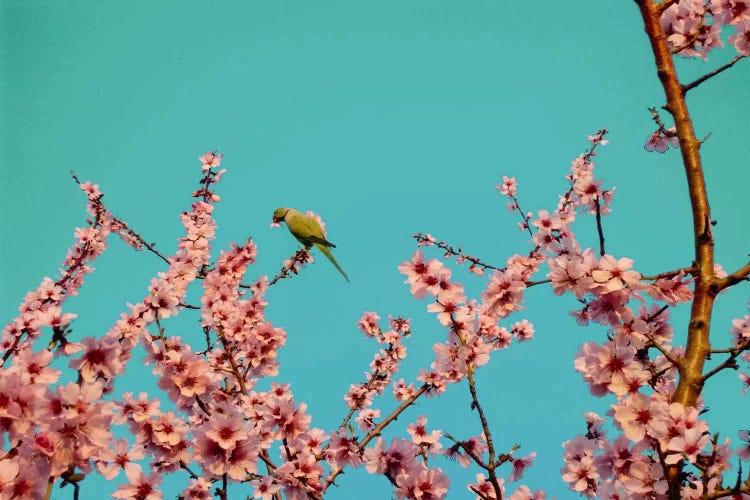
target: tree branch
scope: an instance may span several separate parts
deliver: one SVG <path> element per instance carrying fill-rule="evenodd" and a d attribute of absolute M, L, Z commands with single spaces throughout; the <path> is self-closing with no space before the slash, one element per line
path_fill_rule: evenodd
<path fill-rule="evenodd" d="M 750 262 L 744 265 L 744 266 L 733 273 L 724 278 L 716 279 L 717 292 L 730 287 L 742 281 L 749 280 L 748 276 L 750 275 Z"/>
<path fill-rule="evenodd" d="M 690 90 L 698 86 L 704 82 L 726 70 L 730 68 L 740 60 L 746 56 L 737 55 L 729 62 L 713 71 L 702 76 L 690 83 L 686 85 L 682 85 L 682 90 L 684 94 Z"/>

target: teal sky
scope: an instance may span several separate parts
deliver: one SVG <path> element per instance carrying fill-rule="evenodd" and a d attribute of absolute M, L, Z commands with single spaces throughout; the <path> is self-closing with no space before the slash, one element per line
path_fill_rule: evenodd
<path fill-rule="evenodd" d="M 444 339 L 445 331 L 425 309 L 427 303 L 411 298 L 396 267 L 414 252 L 413 232 L 428 232 L 498 266 L 511 254 L 527 252 L 528 243 L 494 187 L 504 175 L 517 176 L 524 210 L 554 209 L 572 159 L 587 148 L 586 135 L 607 126 L 611 143 L 597 156 L 597 169 L 607 186 L 617 186 L 612 215 L 605 220 L 608 253 L 635 258 L 637 270 L 651 275 L 691 264 L 692 244 L 690 213 L 680 155 L 647 153 L 642 146 L 654 127 L 646 108 L 664 103 L 635 3 L 597 0 L 529 2 L 427 0 L 364 2 L 35 1 L 0 1 L 0 151 L 2 159 L 0 312 L 4 322 L 12 318 L 24 294 L 55 273 L 85 216 L 85 199 L 70 178 L 69 170 L 100 185 L 108 207 L 164 252 L 173 252 L 182 230 L 178 215 L 188 207 L 201 170 L 196 157 L 214 148 L 223 153 L 227 173 L 218 188 L 216 252 L 252 235 L 261 253 L 247 276 L 273 275 L 298 246 L 284 229 L 269 229 L 272 210 L 281 205 L 322 214 L 339 261 L 353 281 L 349 285 L 321 258 L 295 279 L 283 281 L 269 291 L 268 318 L 288 332 L 278 381 L 291 383 L 297 401 L 308 403 L 314 426 L 332 431 L 346 412 L 343 397 L 350 384 L 360 381 L 377 347 L 357 332 L 356 321 L 365 310 L 413 318 L 413 332 L 402 374 L 408 381 L 432 360 L 431 344 Z M 605 337 L 601 328 L 579 328 L 567 313 L 575 303 L 538 286 L 527 293 L 527 309 L 512 320 L 529 319 L 536 327 L 535 340 L 494 354 L 492 363 L 478 371 L 478 390 L 500 451 L 521 443 L 519 454 L 539 453 L 522 483 L 561 498 L 573 498 L 559 478 L 563 442 L 584 430 L 583 411 L 605 412 L 613 400 L 593 399 L 571 363 L 580 343 Z M 750 149 L 747 134 L 749 65 L 745 60 L 726 73 L 690 92 L 689 102 L 699 136 L 712 135 L 702 149 L 715 227 L 717 260 L 729 271 L 745 262 L 750 248 L 747 159 Z M 114 238 L 79 295 L 68 302 L 68 311 L 80 315 L 73 324 L 77 336 L 102 335 L 130 302 L 141 301 L 151 277 L 164 267 L 153 255 L 133 252 Z M 445 396 L 410 409 L 393 427 L 398 435 L 422 413 L 430 418 L 429 425 L 466 438 L 479 432 L 465 385 L 453 386 Z M 740 384 L 734 372 L 715 377 L 706 387 L 711 427 L 736 441 L 736 430 L 750 426 L 748 399 L 739 397 Z M 388 498 L 385 479 L 350 470 L 327 498 Z M 722 296 L 713 323 L 715 347 L 727 347 L 730 319 L 744 315 L 749 290 L 745 285 Z M 678 67 L 687 82 L 733 57 L 732 48 L 714 53 L 708 62 L 684 61 Z M 468 498 L 465 486 L 478 471 L 441 463 L 452 476 L 451 498 Z M 166 325 L 167 333 L 200 339 L 195 313 L 189 312 Z M 118 388 L 133 392 L 155 385 L 135 362 Z M 451 264 L 456 278 L 475 296 L 486 282 Z M 596 242 L 594 220 L 582 217 L 574 229 L 585 244 Z M 103 487 L 94 477 L 82 483 L 84 499 Z M 678 339 L 684 335 L 685 310 L 674 315 Z M 166 483 L 165 498 L 174 498 L 181 482 Z"/>

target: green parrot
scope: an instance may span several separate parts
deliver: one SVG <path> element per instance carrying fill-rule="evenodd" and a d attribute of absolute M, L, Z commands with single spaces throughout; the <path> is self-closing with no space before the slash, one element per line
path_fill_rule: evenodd
<path fill-rule="evenodd" d="M 282 221 L 286 223 L 289 230 L 294 237 L 308 249 L 313 245 L 321 251 L 333 264 L 349 283 L 349 278 L 345 272 L 340 266 L 329 249 L 337 246 L 326 239 L 323 229 L 320 224 L 315 218 L 290 208 L 279 208 L 274 211 L 273 218 L 273 223 L 276 224 Z"/>

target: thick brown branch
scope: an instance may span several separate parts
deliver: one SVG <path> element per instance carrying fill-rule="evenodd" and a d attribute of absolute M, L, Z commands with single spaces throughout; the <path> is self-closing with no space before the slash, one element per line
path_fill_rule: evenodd
<path fill-rule="evenodd" d="M 714 245 L 710 222 L 710 211 L 699 151 L 700 142 L 696 137 L 665 34 L 660 26 L 659 17 L 662 11 L 660 5 L 648 0 L 635 0 L 641 11 L 645 30 L 649 38 L 657 67 L 657 73 L 667 100 L 667 108 L 674 118 L 687 180 L 692 210 L 695 257 L 695 289 L 688 332 L 688 342 L 680 373 L 680 380 L 673 400 L 687 406 L 694 406 L 702 389 L 702 369 L 709 350 L 709 328 L 714 297 L 711 288 L 714 283 Z"/>
<path fill-rule="evenodd" d="M 714 242 L 711 227 L 711 219 L 707 193 L 700 155 L 700 142 L 696 137 L 685 99 L 683 88 L 679 80 L 665 34 L 660 25 L 660 17 L 666 2 L 660 4 L 649 0 L 634 0 L 639 8 L 654 56 L 658 76 L 666 97 L 666 108 L 673 116 L 688 185 L 689 196 L 692 210 L 695 259 L 695 284 L 689 324 L 686 350 L 679 366 L 679 382 L 672 400 L 685 406 L 695 406 L 703 387 L 703 368 L 710 349 L 709 337 L 713 303 L 715 298 L 714 253 Z M 666 474 L 669 485 L 669 499 L 674 500 L 680 499 L 680 476 L 682 464 L 667 467 Z"/>

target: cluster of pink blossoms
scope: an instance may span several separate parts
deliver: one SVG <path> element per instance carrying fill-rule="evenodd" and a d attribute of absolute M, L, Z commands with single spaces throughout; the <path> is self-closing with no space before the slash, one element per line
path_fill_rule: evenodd
<path fill-rule="evenodd" d="M 561 472 L 571 489 L 591 498 L 665 498 L 667 490 L 664 467 L 680 463 L 694 466 L 684 468 L 683 498 L 696 498 L 723 488 L 723 473 L 731 468 L 729 438 L 720 443 L 709 435 L 707 422 L 698 419 L 699 409 L 671 403 L 677 372 L 675 361 L 681 358 L 683 349 L 673 347 L 668 308 L 692 300 L 691 279 L 683 269 L 646 279 L 633 268 L 633 261 L 604 253 L 603 238 L 598 252 L 592 248 L 582 249 L 571 228 L 578 214 L 595 214 L 601 231 L 600 217 L 607 214 L 614 190 L 603 190 L 602 181 L 594 176 L 595 147 L 606 144 L 604 129 L 591 137 L 592 149 L 574 160 L 568 178 L 571 188 L 561 196 L 556 211 L 540 210 L 537 217 L 520 211 L 515 178 L 505 177 L 497 189 L 512 201 L 507 207 L 522 214 L 522 229 L 531 231 L 534 246 L 527 256 L 514 256 L 488 279 L 480 302 L 465 298 L 462 286 L 450 280 L 451 272 L 438 259 L 426 260 L 420 251 L 401 268 L 415 298 L 434 297 L 427 310 L 437 314 L 439 322 L 448 328 L 448 341 L 435 345 L 436 359 L 432 366 L 446 383 L 455 382 L 487 362 L 490 351 L 507 346 L 513 337 L 527 341 L 533 330 L 528 322 L 515 322 L 510 329 L 497 324 L 522 308 L 524 289 L 544 283 L 531 280 L 542 264 L 548 266 L 547 280 L 556 295 L 571 293 L 583 306 L 571 313 L 580 324 L 597 323 L 609 329 L 609 338 L 602 343 L 588 342 L 582 345 L 574 363 L 595 396 L 615 395 L 616 400 L 608 414 L 621 434 L 611 442 L 602 429 L 603 419 L 596 414 L 587 414 L 588 433 L 565 443 L 565 465 Z M 733 347 L 745 350 L 750 342 L 750 315 L 732 322 Z M 417 235 L 420 246 L 436 246 L 463 264 L 462 253 L 428 235 Z M 469 488 L 483 498 L 495 498 L 495 487 L 481 474 Z M 739 458 L 748 458 L 746 447 L 737 450 Z M 742 380 L 748 385 L 750 376 L 741 373 Z M 477 260 L 471 264 L 492 267 Z M 717 276 L 727 276 L 717 267 Z M 741 359 L 750 361 L 746 352 Z"/>
<path fill-rule="evenodd" d="M 449 477 L 438 467 L 428 467 L 427 457 L 451 457 L 464 466 L 489 448 L 483 435 L 455 441 L 451 447 L 443 448 L 441 431 L 427 430 L 424 416 L 406 428 L 411 439 L 394 439 L 387 445 L 379 433 L 422 395 L 437 395 L 487 361 L 489 350 L 506 347 L 512 336 L 522 341 L 532 338 L 534 328 L 525 320 L 501 329 L 491 323 L 511 309 L 496 299 L 481 308 L 465 302 L 461 286 L 449 281 L 450 273 L 439 265 L 436 271 L 442 278 L 430 284 L 414 284 L 440 299 L 430 307 L 453 332 L 451 340 L 436 347 L 433 367 L 416 378 L 420 385 L 393 378 L 406 354 L 405 340 L 410 333 L 408 319 L 390 318 L 388 331 L 381 330 L 376 313 L 365 313 L 357 326 L 380 344 L 364 383 L 352 386 L 345 398 L 351 411 L 332 434 L 312 427 L 305 403 L 296 403 L 288 385 L 273 384 L 268 392 L 253 390 L 261 378 L 279 375 L 277 353 L 286 341 L 286 333 L 265 319 L 265 292 L 271 283 L 264 276 L 249 285 L 241 284 L 249 266 L 255 262 L 257 248 L 251 240 L 229 247 L 212 264 L 210 242 L 214 237 L 213 204 L 221 199 L 212 189 L 223 174 L 220 155 L 209 153 L 201 157 L 203 175 L 191 209 L 180 216 L 186 232 L 173 256 L 165 257 L 105 208 L 99 188 L 89 183 L 80 185 L 89 198 L 90 227 L 76 231 L 77 239 L 56 282 L 46 277 L 38 289 L 28 294 L 17 317 L 2 330 L 3 362 L 0 380 L 0 437 L 5 451 L 0 458 L 0 497 L 45 498 L 56 480 L 78 489 L 84 476 L 97 472 L 109 480 L 125 479 L 111 496 L 121 498 L 159 499 L 164 475 L 182 471 L 191 477 L 181 495 L 188 500 L 226 496 L 229 484 L 246 484 L 258 499 L 271 500 L 283 494 L 287 499 L 319 498 L 346 467 L 362 467 L 391 481 L 396 498 L 441 499 L 448 493 Z M 137 250 L 149 249 L 169 265 L 152 280 L 142 301 L 130 306 L 104 335 L 72 341 L 70 323 L 76 315 L 62 312 L 63 302 L 82 286 L 84 275 L 94 270 L 89 264 L 102 253 L 110 233 L 116 233 Z M 169 398 L 169 408 L 162 409 L 164 400 L 130 392 L 115 396 L 114 381 L 123 374 L 138 345 L 147 351 L 143 362 L 151 367 L 161 391 Z M 168 335 L 166 320 L 188 309 L 200 309 L 202 336 Z M 60 371 L 50 367 L 54 355 L 72 357 L 67 365 L 78 373 L 78 381 L 59 385 Z M 372 404 L 390 386 L 400 407 L 384 416 Z M 511 481 L 519 479 L 534 456 L 506 459 L 512 464 Z M 203 287 L 199 307 L 187 303 L 188 289 L 198 279 Z M 521 276 L 529 275 L 535 263 L 516 257 L 512 268 Z M 114 439 L 112 429 L 126 427 L 132 439 Z M 479 333 L 469 334 L 475 316 L 485 324 Z M 50 347 L 34 352 L 37 339 Z M 525 498 L 523 486 L 513 498 Z M 460 309 L 463 315 L 454 315 L 452 307 Z M 353 418 L 360 432 L 348 424 Z M 498 275 L 497 287 L 504 287 Z"/>
<path fill-rule="evenodd" d="M 722 34 L 724 28 L 729 27 L 734 32 L 725 39 L 737 50 L 738 58 L 750 56 L 750 3 L 745 0 L 679 0 L 665 9 L 660 18 L 661 27 L 666 35 L 668 47 L 672 52 L 684 57 L 707 59 L 708 53 L 714 49 L 723 47 Z M 659 123 L 659 127 L 648 138 L 645 145 L 645 150 L 665 153 L 670 146 L 678 148 L 678 140 L 675 127 L 666 128 Z"/>
<path fill-rule="evenodd" d="M 75 314 L 61 312 L 65 298 L 76 294 L 83 283 L 84 276 L 94 270 L 89 264 L 106 249 L 106 237 L 114 231 L 129 244 L 140 249 L 143 244 L 126 225 L 105 209 L 98 186 L 83 182 L 80 187 L 88 195 L 89 227 L 76 230 L 77 240 L 63 263 L 64 267 L 57 281 L 45 278 L 38 289 L 28 294 L 19 309 L 21 315 L 3 329 L 3 358 L 1 399 L 2 440 L 6 450 L 0 482 L 0 494 L 13 497 L 44 498 L 48 484 L 39 478 L 49 477 L 51 481 L 58 477 L 74 484 L 97 468 L 105 477 L 113 478 L 122 468 L 131 482 L 127 489 L 137 482 L 141 498 L 151 497 L 143 483 L 144 477 L 156 484 L 153 473 L 145 477 L 136 461 L 143 458 L 145 449 L 159 448 L 159 453 L 184 458 L 175 447 L 186 440 L 175 440 L 179 429 L 188 427 L 170 412 L 162 415 L 152 407 L 153 429 L 143 435 L 128 453 L 126 441 L 112 441 L 111 425 L 123 422 L 117 402 L 103 399 L 112 391 L 115 377 L 122 374 L 136 344 L 141 341 L 147 349 L 157 350 L 154 339 L 146 329 L 148 325 L 175 314 L 185 295 L 188 285 L 208 261 L 208 239 L 213 236 L 212 206 L 205 201 L 195 201 L 191 211 L 181 216 L 188 235 L 181 240 L 177 254 L 171 258 L 168 270 L 153 281 L 143 302 L 135 305 L 101 338 L 87 337 L 78 342 L 71 342 L 69 325 Z M 69 361 L 69 367 L 79 373 L 79 382 L 56 386 L 61 371 L 49 368 L 55 347 L 57 356 L 78 355 Z M 33 353 L 34 341 L 42 336 L 43 327 L 52 329 L 48 349 Z M 220 173 L 210 172 L 203 180 L 206 189 L 217 180 Z"/>
<path fill-rule="evenodd" d="M 741 55 L 750 56 L 750 5 L 745 0 L 710 0 L 706 3 L 702 0 L 680 0 L 666 9 L 660 19 L 662 28 L 667 36 L 667 41 L 671 50 L 679 55 L 687 57 L 699 57 L 706 61 L 707 54 L 713 49 L 723 47 L 721 38 L 723 26 L 730 26 L 734 29 L 734 33 L 728 37 L 728 41 L 737 51 Z M 707 14 L 712 17 L 707 19 Z"/>

